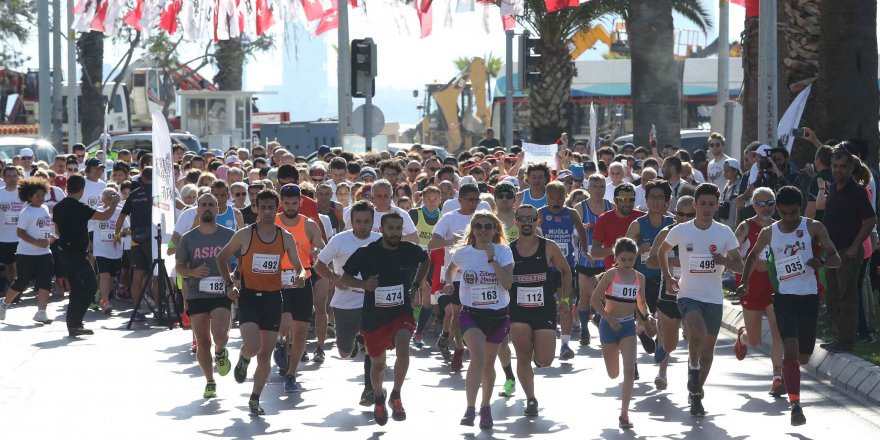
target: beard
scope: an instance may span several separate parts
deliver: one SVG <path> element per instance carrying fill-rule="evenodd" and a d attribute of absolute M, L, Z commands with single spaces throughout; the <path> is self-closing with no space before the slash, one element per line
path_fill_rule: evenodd
<path fill-rule="evenodd" d="M 215 215 L 211 212 L 206 212 L 202 214 L 201 218 L 201 222 L 204 223 L 213 223 L 215 220 Z"/>
<path fill-rule="evenodd" d="M 283 211 L 284 216 L 289 219 L 292 219 L 297 217 L 299 213 L 298 214 L 298 210 L 294 211 Z"/>
<path fill-rule="evenodd" d="M 520 235 L 527 236 L 533 235 L 535 229 L 531 226 L 522 226 L 520 231 Z"/>

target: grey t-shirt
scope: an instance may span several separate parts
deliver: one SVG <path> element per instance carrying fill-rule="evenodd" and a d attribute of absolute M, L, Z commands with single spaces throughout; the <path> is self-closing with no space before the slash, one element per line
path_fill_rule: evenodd
<path fill-rule="evenodd" d="M 204 234 L 197 228 L 190 230 L 183 235 L 177 248 L 176 259 L 177 263 L 186 263 L 188 268 L 195 268 L 205 264 L 211 270 L 207 278 L 185 278 L 185 294 L 187 300 L 225 297 L 226 293 L 216 263 L 216 257 L 224 246 L 231 241 L 235 231 L 219 225 L 217 231 L 209 235 Z"/>

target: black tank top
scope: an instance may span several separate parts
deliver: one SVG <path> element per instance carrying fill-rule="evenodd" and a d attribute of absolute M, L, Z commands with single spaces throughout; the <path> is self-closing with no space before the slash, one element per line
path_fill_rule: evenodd
<path fill-rule="evenodd" d="M 665 278 L 661 270 L 660 291 L 659 296 L 659 300 L 673 302 L 673 303 L 677 302 L 677 295 L 670 295 L 667 291 L 666 287 Z M 673 255 L 677 258 L 679 256 L 679 250 L 678 245 L 672 248 Z M 668 226 L 662 230 L 668 231 L 667 232 L 677 225 L 677 223 Z"/>
<path fill-rule="evenodd" d="M 513 283 L 510 291 L 511 297 L 511 313 L 522 312 L 540 313 L 545 312 L 555 316 L 556 311 L 555 286 L 552 277 L 552 270 L 547 260 L 546 245 L 546 239 L 539 237 L 538 247 L 534 255 L 525 257 L 518 253 L 516 245 L 519 240 L 516 240 L 510 244 L 514 260 L 513 277 Z"/>

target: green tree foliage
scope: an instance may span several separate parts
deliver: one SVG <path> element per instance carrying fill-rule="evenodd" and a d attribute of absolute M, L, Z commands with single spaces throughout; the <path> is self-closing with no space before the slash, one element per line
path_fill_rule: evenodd
<path fill-rule="evenodd" d="M 30 57 L 22 49 L 32 32 L 36 30 L 36 22 L 35 2 L 31 0 L 1 0 L 0 5 L 0 68 L 17 68 L 22 66 L 25 62 L 29 61 Z"/>

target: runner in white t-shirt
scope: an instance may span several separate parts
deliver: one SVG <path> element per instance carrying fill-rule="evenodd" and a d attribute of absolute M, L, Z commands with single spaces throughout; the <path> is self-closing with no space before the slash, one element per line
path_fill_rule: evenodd
<path fill-rule="evenodd" d="M 714 215 L 718 208 L 720 192 L 714 184 L 704 183 L 697 187 L 694 203 L 697 215 L 694 220 L 674 226 L 667 235 L 658 253 L 660 267 L 666 281 L 667 292 L 678 295 L 678 307 L 681 312 L 687 336 L 689 355 L 688 390 L 690 394 L 691 414 L 695 416 L 706 415 L 702 405 L 703 387 L 710 370 L 722 316 L 723 291 L 722 286 L 722 274 L 726 268 L 736 272 L 742 272 L 743 262 L 738 250 L 739 246 L 736 237 L 729 227 L 713 220 Z M 681 277 L 674 277 L 668 259 L 669 252 L 677 245 L 681 264 Z"/>
<path fill-rule="evenodd" d="M 99 221 L 93 236 L 92 247 L 99 273 L 99 290 L 101 297 L 100 307 L 103 313 L 110 314 L 112 307 L 109 300 L 114 281 L 121 271 L 124 246 L 124 238 L 129 235 L 128 218 L 124 220 L 123 228 L 118 236 L 115 233 L 116 222 L 123 207 L 118 206 L 111 219 L 104 221 Z M 114 188 L 106 188 L 102 193 L 103 204 L 107 205 L 117 193 Z"/>
<path fill-rule="evenodd" d="M 18 187 L 20 176 L 19 168 L 10 166 L 3 170 L 3 179 L 6 187 L 0 190 L 0 264 L 5 264 L 5 275 L 7 282 L 11 283 L 16 277 L 16 250 L 20 240 L 17 235 L 17 226 L 19 214 L 25 205 L 19 198 Z"/>

